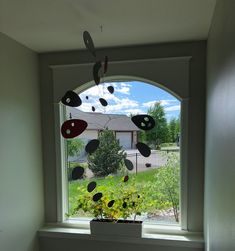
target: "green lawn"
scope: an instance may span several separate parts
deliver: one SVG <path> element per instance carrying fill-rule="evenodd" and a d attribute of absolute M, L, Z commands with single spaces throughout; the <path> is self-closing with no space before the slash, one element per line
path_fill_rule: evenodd
<path fill-rule="evenodd" d="M 69 214 L 78 217 L 86 216 L 87 217 L 92 217 L 91 213 L 96 204 L 91 204 L 93 195 L 100 191 L 103 195 L 102 200 L 105 204 L 114 199 L 115 201 L 115 205 L 121 204 L 124 200 L 136 198 L 137 194 L 141 201 L 139 212 L 142 214 L 146 213 L 153 216 L 159 213 L 159 210 L 166 210 L 171 209 L 175 206 L 179 207 L 179 170 L 180 170 L 178 154 L 172 153 L 173 158 L 169 158 L 166 166 L 159 168 L 150 168 L 137 174 L 133 173 L 129 174 L 129 179 L 127 182 L 123 182 L 124 174 L 120 175 L 108 176 L 100 178 L 84 179 L 69 182 Z M 87 190 L 87 185 L 92 181 L 96 181 L 97 185 L 96 189 L 91 194 Z M 80 210 L 74 210 L 78 208 Z"/>
<path fill-rule="evenodd" d="M 117 186 L 120 182 L 122 180 L 123 176 L 117 176 L 112 176 L 112 179 L 104 178 L 100 178 L 84 179 L 70 182 L 69 185 L 69 197 L 76 197 L 77 190 L 78 186 L 86 187 L 88 183 L 92 181 L 96 181 L 97 183 L 97 185 L 108 186 Z M 136 175 L 137 174 L 129 174 L 129 180 L 135 178 L 135 182 L 138 183 L 154 182 L 155 178 L 154 179 L 154 174 L 156 174 L 157 170 L 158 169 L 150 169 L 150 170 L 142 172 L 140 172 Z"/>
<path fill-rule="evenodd" d="M 88 183 L 92 181 L 96 181 L 98 187 L 99 186 L 103 186 L 111 188 L 109 189 L 114 188 L 120 186 L 120 181 L 122 184 L 123 180 L 123 176 L 120 176 L 116 175 L 118 176 L 113 176 L 104 178 L 100 178 L 84 179 L 76 181 L 73 181 L 69 183 L 69 191 L 70 213 L 72 213 L 74 208 L 76 208 L 77 201 L 76 200 L 77 195 L 78 197 L 78 193 L 83 187 L 85 191 L 88 184 Z M 128 186 L 132 186 L 130 185 L 135 184 L 135 186 L 139 187 L 140 193 L 145 194 L 146 197 L 150 198 L 157 203 L 157 196 L 156 198 L 157 193 L 155 193 L 152 191 L 156 189 L 154 187 L 154 183 L 156 180 L 155 175 L 158 170 L 158 169 L 154 168 L 156 169 L 152 169 L 142 172 L 138 173 L 137 175 L 133 173 L 129 175 L 129 179 L 127 183 L 125 184 Z M 78 188 L 80 188 L 79 190 L 78 192 Z"/>

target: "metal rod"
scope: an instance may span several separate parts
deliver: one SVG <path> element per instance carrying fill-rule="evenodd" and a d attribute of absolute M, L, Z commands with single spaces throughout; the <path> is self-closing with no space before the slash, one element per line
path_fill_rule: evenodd
<path fill-rule="evenodd" d="M 136 155 L 136 176 L 137 174 L 137 162 L 138 158 L 137 157 L 137 152 Z"/>

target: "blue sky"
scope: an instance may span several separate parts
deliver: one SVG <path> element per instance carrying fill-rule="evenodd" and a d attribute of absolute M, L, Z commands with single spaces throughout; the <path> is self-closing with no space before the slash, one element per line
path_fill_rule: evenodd
<path fill-rule="evenodd" d="M 164 107 L 165 112 L 167 120 L 169 120 L 172 118 L 178 118 L 180 111 L 180 101 L 173 96 L 169 93 L 155 86 L 141 82 L 137 81 L 130 81 L 126 82 L 111 82 L 92 87 L 85 91 L 79 94 L 83 102 L 79 109 L 86 112 L 91 112 L 91 108 L 93 105 L 96 109 L 96 112 L 99 112 L 111 114 L 139 114 L 147 113 L 147 110 L 156 102 L 160 102 Z M 103 107 L 99 102 L 99 98 L 102 97 L 107 100 L 109 106 Z M 115 90 L 113 94 L 111 94 L 106 90 L 109 85 L 113 86 Z M 87 101 L 86 96 L 90 97 Z"/>

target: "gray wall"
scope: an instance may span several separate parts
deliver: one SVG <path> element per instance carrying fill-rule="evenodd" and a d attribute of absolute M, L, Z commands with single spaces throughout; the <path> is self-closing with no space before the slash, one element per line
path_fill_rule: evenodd
<path fill-rule="evenodd" d="M 235 57 L 235 20 L 234 16 L 235 4 L 235 0 L 219 0 L 216 7 L 208 41 L 208 73 L 207 96 L 206 142 L 205 173 L 205 231 L 207 251 L 235 251 L 235 150 Z"/>
<path fill-rule="evenodd" d="M 38 245 L 36 237 L 36 232 L 43 222 L 44 217 L 43 208 L 43 190 L 42 167 L 41 134 L 40 103 L 39 97 L 38 58 L 36 54 L 11 39 L 0 33 L 0 115 L 1 119 L 0 128 L 0 228 L 0 251 L 33 251 L 38 250 Z"/>

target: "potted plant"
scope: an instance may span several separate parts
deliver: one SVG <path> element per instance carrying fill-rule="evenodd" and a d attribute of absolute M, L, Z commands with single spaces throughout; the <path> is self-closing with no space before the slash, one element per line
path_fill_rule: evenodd
<path fill-rule="evenodd" d="M 143 196 L 139 193 L 138 189 L 135 185 L 134 180 L 128 183 L 129 177 L 125 176 L 121 178 L 119 186 L 110 186 L 98 185 L 94 180 L 87 185 L 87 189 L 79 188 L 77 202 L 77 206 L 74 212 L 74 214 L 81 210 L 86 213 L 93 215 L 94 219 L 90 221 L 91 234 L 96 235 L 110 235 L 132 237 L 141 237 L 142 233 L 142 221 L 136 220 L 136 216 L 141 214 L 141 212 L 143 205 Z M 117 177 L 108 176 L 107 178 L 110 185 L 113 181 L 113 179 L 117 179 Z"/>

